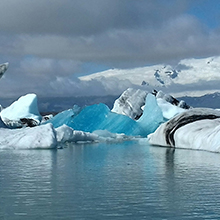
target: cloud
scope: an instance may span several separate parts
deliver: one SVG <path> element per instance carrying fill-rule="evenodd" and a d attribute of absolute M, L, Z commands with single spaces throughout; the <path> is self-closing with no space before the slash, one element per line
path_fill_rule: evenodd
<path fill-rule="evenodd" d="M 89 63 L 94 67 L 99 65 L 111 68 L 126 68 L 178 61 L 183 58 L 199 57 L 219 55 L 220 51 L 220 37 L 218 28 L 211 29 L 205 25 L 195 15 L 187 13 L 192 1 L 188 0 L 116 0 L 62 0 L 40 0 L 36 1 L 22 0 L 12 1 L 2 0 L 0 10 L 0 59 L 2 63 L 8 61 L 10 65 L 4 79 L 0 81 L 1 94 L 14 95 L 33 91 L 40 94 L 78 94 L 88 94 L 89 90 L 96 94 L 106 94 L 112 92 L 118 92 L 130 84 L 126 82 L 119 83 L 112 79 L 107 83 L 105 78 L 102 82 L 94 81 L 87 83 L 78 81 L 76 76 L 82 73 L 86 74 L 84 67 Z M 98 69 L 94 68 L 90 73 Z"/>
<path fill-rule="evenodd" d="M 187 15 L 182 16 L 168 21 L 158 28 L 156 27 L 147 29 L 141 28 L 139 30 L 133 29 L 117 29 L 105 32 L 97 35 L 93 35 L 86 37 L 76 37 L 48 35 L 38 36 L 33 36 L 21 35 L 17 41 L 18 49 L 22 48 L 20 52 L 24 54 L 32 54 L 39 57 L 45 58 L 49 57 L 53 59 L 71 59 L 80 62 L 90 62 L 105 63 L 110 66 L 119 67 L 129 67 L 133 62 L 133 66 L 144 65 L 151 63 L 169 62 L 169 60 L 178 59 L 195 56 L 215 55 L 220 52 L 220 47 L 218 44 L 220 40 L 218 33 L 214 32 L 207 32 L 203 27 L 194 17 Z M 14 53 L 18 53 L 15 48 Z"/>
<path fill-rule="evenodd" d="M 186 8 L 185 0 L 180 1 L 170 0 L 168 5 L 167 1 L 151 0 L 146 1 L 144 0 L 119 0 L 89 0 L 91 1 L 85 0 L 46 0 L 48 1 L 40 0 L 36 1 L 22 0 L 15 1 L 1 0 L 0 17 L 0 29 L 2 32 L 34 34 L 68 35 L 84 36 L 104 32 L 110 29 L 139 28 L 139 26 L 153 26 L 162 22 L 160 21 L 175 16 Z M 174 11 L 172 7 L 176 8 Z"/>

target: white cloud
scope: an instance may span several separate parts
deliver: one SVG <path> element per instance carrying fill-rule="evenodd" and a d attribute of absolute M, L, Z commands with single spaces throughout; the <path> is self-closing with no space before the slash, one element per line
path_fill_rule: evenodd
<path fill-rule="evenodd" d="M 119 83 L 113 80 L 107 82 L 104 78 L 102 83 L 95 81 L 86 84 L 77 80 L 73 75 L 83 72 L 84 66 L 88 63 L 116 68 L 128 68 L 152 64 L 167 63 L 189 57 L 199 57 L 220 55 L 220 39 L 219 30 L 212 30 L 201 23 L 199 19 L 186 13 L 191 1 L 187 0 L 119 0 L 62 0 L 40 0 L 36 1 L 22 0 L 2 0 L 0 10 L 0 59 L 2 63 L 7 61 L 11 64 L 5 78 L 0 81 L 1 94 L 15 95 L 25 92 L 31 92 L 50 94 L 60 93 L 67 94 L 85 94 L 89 92 L 106 94 L 110 92 L 120 91 L 130 83 L 125 82 Z M 60 91 L 55 91 L 58 87 Z"/>

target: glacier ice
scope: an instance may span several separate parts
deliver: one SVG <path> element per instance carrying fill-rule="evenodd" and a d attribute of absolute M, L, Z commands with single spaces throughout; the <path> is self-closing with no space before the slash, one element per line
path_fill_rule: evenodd
<path fill-rule="evenodd" d="M 196 109 L 191 109 L 182 113 L 171 119 L 167 122 L 158 127 L 156 131 L 152 134 L 148 135 L 149 143 L 155 145 L 166 146 L 180 148 L 195 149 L 211 151 L 216 152 L 220 152 L 220 144 L 219 140 L 220 134 L 220 111 L 212 109 L 204 108 L 194 108 Z"/>
<path fill-rule="evenodd" d="M 0 64 L 0 79 L 2 77 L 8 68 L 9 64 L 8 62 L 6 63 Z"/>
<path fill-rule="evenodd" d="M 54 148 L 57 146 L 57 142 L 55 130 L 51 124 L 45 124 L 47 125 L 38 126 L 30 128 L 30 127 L 23 128 L 19 129 L 10 129 L 0 128 L 0 149 L 21 149 L 42 148 L 40 149 L 47 148 Z"/>
<path fill-rule="evenodd" d="M 171 103 L 172 105 L 177 106 L 184 109 L 190 109 L 191 107 L 184 102 L 186 101 L 180 100 L 180 101 L 175 98 L 172 96 L 168 94 L 163 93 L 161 90 L 159 91 L 154 90 L 153 93 L 156 97 L 158 99 L 160 98 L 167 102 Z"/>
<path fill-rule="evenodd" d="M 188 110 L 178 107 L 178 101 L 172 97 L 159 92 L 154 95 L 145 91 L 132 89 L 128 89 L 116 100 L 112 111 L 109 107 L 102 103 L 81 108 L 75 105 L 72 109 L 65 110 L 54 116 L 51 115 L 44 117 L 40 115 L 37 104 L 37 96 L 34 94 L 28 94 L 22 97 L 0 112 L 1 118 L 0 123 L 1 137 L 0 142 L 1 148 L 22 148 L 49 148 L 57 146 L 61 143 L 70 142 L 119 141 L 129 140 L 136 137 L 145 137 L 154 132 L 159 126 L 163 128 L 167 120 L 175 118 L 182 113 L 188 112 Z M 153 135 L 151 140 L 156 139 L 157 143 L 166 143 L 162 134 L 157 137 Z M 19 129 L 5 129 L 5 124 L 11 128 L 23 127 Z M 25 127 L 34 125 L 40 125 L 33 128 L 27 128 Z"/>
<path fill-rule="evenodd" d="M 75 130 L 64 124 L 65 125 L 59 126 L 61 127 L 56 128 L 57 140 L 59 142 L 63 142 L 61 143 L 68 142 L 91 142 L 98 141 L 99 139 L 98 135 L 87 132 L 86 132 Z"/>
<path fill-rule="evenodd" d="M 137 119 L 140 118 L 143 112 L 142 108 L 140 107 L 144 106 L 147 93 L 146 91 L 138 89 L 128 88 L 127 90 L 123 92 L 121 96 L 117 99 L 115 100 L 114 105 L 112 111 L 113 112 L 120 114 L 126 115 L 133 119 Z"/>
<path fill-rule="evenodd" d="M 42 118 L 42 117 L 39 112 L 37 102 L 37 98 L 36 94 L 27 94 L 27 95 L 20 97 L 17 101 L 13 102 L 10 106 L 2 110 L 0 113 L 1 118 L 5 125 L 10 128 L 18 128 L 22 127 L 26 125 L 31 126 L 35 126 L 39 124 Z"/>
<path fill-rule="evenodd" d="M 162 110 L 163 116 L 164 118 L 168 120 L 177 115 L 185 111 L 187 111 L 187 110 L 171 104 L 171 103 L 168 102 L 161 98 L 157 98 L 157 103 L 161 110 Z"/>
<path fill-rule="evenodd" d="M 104 104 L 98 104 L 87 107 L 76 113 L 71 109 L 61 112 L 46 123 L 52 123 L 55 128 L 56 128 L 64 124 L 76 130 L 79 130 L 87 132 L 92 132 L 96 130 L 106 130 L 112 133 L 122 133 L 126 135 L 137 136 L 141 136 L 146 137 L 150 133 L 154 131 L 164 120 L 161 110 L 157 104 L 155 96 L 149 93 L 146 98 L 144 112 L 140 119 L 136 121 L 125 115 L 118 114 L 113 112 Z"/>

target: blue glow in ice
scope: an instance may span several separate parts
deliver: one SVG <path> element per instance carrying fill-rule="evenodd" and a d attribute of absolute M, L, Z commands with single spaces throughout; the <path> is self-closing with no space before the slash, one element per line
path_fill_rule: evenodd
<path fill-rule="evenodd" d="M 149 134 L 153 132 L 158 128 L 161 123 L 165 122 L 164 119 L 163 114 L 160 107 L 158 105 L 155 96 L 151 94 L 148 94 L 146 98 L 144 111 L 143 114 L 139 120 L 137 121 L 141 127 L 148 131 L 146 132 Z"/>
<path fill-rule="evenodd" d="M 106 130 L 113 133 L 123 133 L 127 135 L 137 136 L 141 136 L 146 137 L 148 134 L 153 132 L 163 121 L 163 116 L 161 111 L 157 104 L 156 100 L 154 96 L 150 94 L 146 98 L 146 103 L 145 108 L 143 114 L 140 119 L 136 121 L 132 119 L 127 116 L 118 114 L 113 112 L 104 104 L 98 104 L 89 106 L 76 113 L 76 111 L 71 109 L 62 112 L 54 117 L 51 121 L 47 121 L 53 124 L 55 128 L 56 128 L 64 124 L 74 129 L 88 132 L 92 132 L 96 130 Z"/>

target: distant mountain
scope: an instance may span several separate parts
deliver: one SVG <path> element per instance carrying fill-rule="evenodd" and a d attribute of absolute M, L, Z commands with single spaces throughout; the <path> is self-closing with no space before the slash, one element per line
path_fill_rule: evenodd
<path fill-rule="evenodd" d="M 149 86 L 158 90 L 163 90 L 167 89 L 165 92 L 167 93 L 180 94 L 180 91 L 183 95 L 186 94 L 190 94 L 190 96 L 202 95 L 207 93 L 211 93 L 216 91 L 220 91 L 220 87 L 218 86 L 220 82 L 220 55 L 215 57 L 211 57 L 199 59 L 185 59 L 173 66 L 169 65 L 162 64 L 142 67 L 130 69 L 111 69 L 104 71 L 80 77 L 79 76 L 80 80 L 89 80 L 93 79 L 102 80 L 103 77 L 108 78 L 114 77 L 120 80 L 129 80 L 132 84 L 145 87 L 147 91 Z M 187 91 L 188 93 L 184 92 Z"/>
<path fill-rule="evenodd" d="M 218 93 L 209 94 L 203 95 L 205 96 L 197 97 L 189 97 L 187 96 L 177 98 L 180 100 L 183 100 L 189 105 L 193 107 L 202 107 L 213 108 L 220 109 L 220 93 L 216 92 Z"/>

